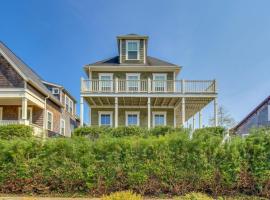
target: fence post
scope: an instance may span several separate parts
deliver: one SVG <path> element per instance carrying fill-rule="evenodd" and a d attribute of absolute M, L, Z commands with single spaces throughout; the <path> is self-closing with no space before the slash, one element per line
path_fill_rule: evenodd
<path fill-rule="evenodd" d="M 119 84 L 118 79 L 116 76 L 115 81 L 115 93 L 118 93 L 118 82 Z"/>
<path fill-rule="evenodd" d="M 151 91 L 151 80 L 149 76 L 148 78 L 148 93 L 152 92 Z"/>

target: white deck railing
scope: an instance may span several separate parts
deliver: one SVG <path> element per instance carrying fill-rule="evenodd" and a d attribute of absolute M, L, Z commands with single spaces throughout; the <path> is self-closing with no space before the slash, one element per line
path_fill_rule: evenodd
<path fill-rule="evenodd" d="M 121 79 L 107 80 L 97 80 L 99 79 L 86 80 L 82 79 L 81 84 L 81 92 L 98 93 L 216 93 L 216 80 L 168 80 L 164 81 L 154 80 L 125 80 Z"/>
<path fill-rule="evenodd" d="M 7 125 L 16 124 L 20 124 L 20 120 L 0 120 L 0 126 L 3 125 Z"/>

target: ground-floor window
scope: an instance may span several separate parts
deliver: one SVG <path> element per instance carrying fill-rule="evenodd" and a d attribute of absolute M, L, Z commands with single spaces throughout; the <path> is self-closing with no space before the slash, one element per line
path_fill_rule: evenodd
<path fill-rule="evenodd" d="M 139 126 L 140 122 L 140 119 L 139 121 L 140 117 L 139 112 L 133 112 L 127 111 L 126 114 L 126 126 Z"/>
<path fill-rule="evenodd" d="M 165 126 L 166 124 L 166 112 L 153 112 L 153 124 L 154 128 L 156 126 Z"/>
<path fill-rule="evenodd" d="M 104 111 L 100 111 L 99 114 L 99 126 L 112 126 L 112 112 Z"/>
<path fill-rule="evenodd" d="M 49 111 L 47 111 L 47 129 L 51 131 L 53 131 L 53 113 Z"/>
<path fill-rule="evenodd" d="M 65 121 L 66 120 L 62 119 L 60 121 L 60 134 L 64 135 L 65 133 Z"/>

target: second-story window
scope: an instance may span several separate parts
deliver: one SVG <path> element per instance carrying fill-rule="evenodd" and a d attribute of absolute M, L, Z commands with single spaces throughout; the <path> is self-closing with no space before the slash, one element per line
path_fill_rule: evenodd
<path fill-rule="evenodd" d="M 66 94 L 65 99 L 65 105 L 66 109 L 69 113 L 73 114 L 73 102 Z"/>
<path fill-rule="evenodd" d="M 105 92 L 110 92 L 112 91 L 113 79 L 113 74 L 111 73 L 100 73 L 99 76 L 99 90 Z"/>
<path fill-rule="evenodd" d="M 139 58 L 139 41 L 133 40 L 128 40 L 126 43 L 127 48 L 126 46 L 127 61 L 128 60 L 138 60 Z"/>
<path fill-rule="evenodd" d="M 127 90 L 130 91 L 139 91 L 140 89 L 140 74 L 138 73 L 128 73 L 126 74 L 127 84 Z"/>

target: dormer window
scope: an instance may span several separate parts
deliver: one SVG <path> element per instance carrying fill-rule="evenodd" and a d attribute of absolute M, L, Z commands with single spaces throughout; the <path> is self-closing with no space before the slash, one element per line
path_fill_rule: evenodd
<path fill-rule="evenodd" d="M 126 44 L 127 48 L 126 47 L 127 60 L 138 60 L 139 58 L 139 41 L 137 40 L 127 40 Z"/>
<path fill-rule="evenodd" d="M 60 93 L 60 92 L 59 88 L 52 88 L 52 94 L 56 95 Z"/>

